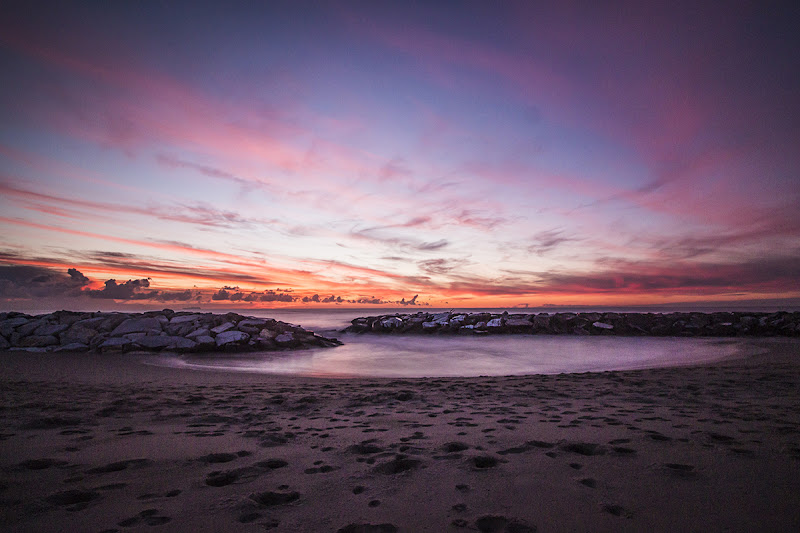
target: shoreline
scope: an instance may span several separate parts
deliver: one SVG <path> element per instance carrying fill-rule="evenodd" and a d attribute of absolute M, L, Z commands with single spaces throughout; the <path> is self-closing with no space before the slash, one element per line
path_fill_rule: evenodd
<path fill-rule="evenodd" d="M 313 378 L 148 367 L 123 354 L 48 354 L 0 353 L 2 380 L 1 500 L 0 523 L 6 531 L 125 531 L 142 525 L 168 531 L 534 531 L 660 531 L 701 529 L 710 531 L 797 530 L 800 525 L 800 417 L 800 344 L 794 339 L 752 339 L 768 352 L 702 365 L 593 373 L 465 378 Z"/>
<path fill-rule="evenodd" d="M 418 336 L 399 334 L 388 339 L 375 336 L 357 338 L 340 337 L 344 345 L 335 351 L 300 351 L 286 355 L 273 364 L 272 354 L 258 352 L 239 354 L 210 353 L 192 354 L 131 352 L 127 355 L 137 357 L 142 364 L 167 368 L 177 368 L 201 372 L 214 371 L 282 377 L 323 377 L 331 379 L 421 379 L 528 376 L 611 372 L 706 365 L 730 359 L 744 359 L 770 350 L 767 345 L 798 341 L 780 337 L 758 338 L 635 338 L 646 345 L 631 346 L 631 338 L 605 337 L 584 343 L 575 337 L 533 337 L 501 339 L 477 338 L 433 338 L 425 344 L 426 349 L 440 355 L 431 358 L 432 365 L 425 368 L 425 375 L 420 375 L 415 364 L 426 357 L 422 354 Z M 670 347 L 682 354 L 699 351 L 687 359 L 657 358 L 638 361 L 617 361 L 618 367 L 599 368 L 603 361 L 583 362 L 582 367 L 569 369 L 576 362 L 564 360 L 558 368 L 552 366 L 549 353 L 556 349 L 568 354 L 579 348 L 585 349 L 593 345 L 597 347 L 594 357 L 619 350 L 664 353 Z M 515 357 L 523 349 L 534 355 L 528 367 L 542 370 L 520 370 L 504 372 L 495 368 L 480 367 L 477 371 L 462 359 L 439 358 L 444 349 L 462 353 L 479 354 L 478 361 L 503 360 L 507 357 Z M 335 370 L 337 356 L 346 361 L 348 357 L 338 355 L 338 351 L 353 349 L 352 357 L 366 357 L 366 362 L 359 367 L 350 362 L 349 372 Z M 402 362 L 393 367 L 369 364 L 371 358 L 396 349 L 397 360 Z M 292 363 L 287 368 L 280 364 L 287 361 Z"/>

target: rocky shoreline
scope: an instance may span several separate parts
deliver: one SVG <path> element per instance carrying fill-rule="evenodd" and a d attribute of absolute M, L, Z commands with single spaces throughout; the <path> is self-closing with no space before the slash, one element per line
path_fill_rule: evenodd
<path fill-rule="evenodd" d="M 0 350 L 44 352 L 83 352 L 87 351 L 108 352 L 154 351 L 187 352 L 218 351 L 269 351 L 337 346 L 343 344 L 335 339 L 323 337 L 301 327 L 271 319 L 242 316 L 236 313 L 221 314 L 181 312 L 165 310 L 141 313 L 57 311 L 49 314 L 33 316 L 17 312 L 0 312 Z"/>
<path fill-rule="evenodd" d="M 548 313 L 528 314 L 456 313 L 452 312 L 432 313 L 419 312 L 414 314 L 394 314 L 355 318 L 343 332 L 350 333 L 407 334 L 458 334 L 475 335 L 508 334 L 585 335 L 711 337 L 766 336 L 800 336 L 800 312 L 749 313 L 745 312 L 685 313 Z"/>

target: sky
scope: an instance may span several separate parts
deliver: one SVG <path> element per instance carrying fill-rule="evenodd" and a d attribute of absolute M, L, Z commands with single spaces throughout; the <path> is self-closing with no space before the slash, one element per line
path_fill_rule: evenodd
<path fill-rule="evenodd" d="M 30 307 L 91 308 L 103 305 L 301 307 L 535 307 L 547 305 L 654 305 L 681 302 L 799 301 L 800 289 L 800 34 L 798 7 L 746 2 L 670 2 L 658 7 L 649 2 L 218 2 L 9 2 L 0 11 L 0 310 Z"/>

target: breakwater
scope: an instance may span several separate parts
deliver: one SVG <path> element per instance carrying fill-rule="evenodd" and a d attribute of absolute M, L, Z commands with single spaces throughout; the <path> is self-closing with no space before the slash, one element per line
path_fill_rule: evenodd
<path fill-rule="evenodd" d="M 272 319 L 242 316 L 236 313 L 219 314 L 180 312 L 166 310 L 141 313 L 100 312 L 90 313 L 63 311 L 34 316 L 16 312 L 0 312 L 0 349 L 28 351 L 88 351 L 111 352 L 147 351 L 195 352 L 208 351 L 268 351 L 337 346 L 341 344 L 338 340 L 317 335 L 301 327 Z"/>
<path fill-rule="evenodd" d="M 475 335 L 508 334 L 583 335 L 719 337 L 754 336 L 800 336 L 800 312 L 750 313 L 745 312 L 687 313 L 542 313 L 534 314 L 456 313 L 452 312 L 432 313 L 419 312 L 414 314 L 395 314 L 355 318 L 343 332 L 352 333 L 404 334 L 456 334 Z"/>

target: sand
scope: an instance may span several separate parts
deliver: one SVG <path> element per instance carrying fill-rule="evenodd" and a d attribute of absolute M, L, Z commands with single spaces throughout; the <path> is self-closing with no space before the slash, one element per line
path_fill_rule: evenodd
<path fill-rule="evenodd" d="M 1 353 L 0 391 L 0 529 L 7 531 L 342 531 L 346 532 L 499 531 L 799 531 L 800 519 L 800 343 L 790 339 L 751 340 L 763 349 L 760 355 L 703 366 L 552 376 L 426 379 L 313 379 L 152 367 L 129 355 Z"/>

